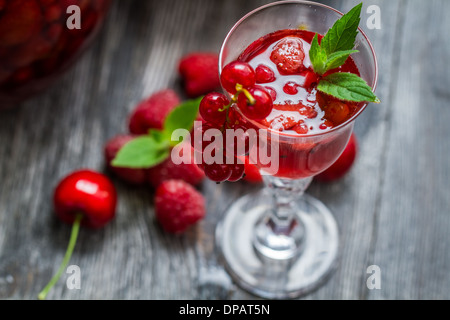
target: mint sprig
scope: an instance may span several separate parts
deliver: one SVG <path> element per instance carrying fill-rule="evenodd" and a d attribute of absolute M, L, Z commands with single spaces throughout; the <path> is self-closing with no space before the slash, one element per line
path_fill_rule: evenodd
<path fill-rule="evenodd" d="M 165 161 L 170 156 L 171 148 L 180 142 L 172 142 L 172 133 L 178 129 L 183 129 L 190 131 L 193 127 L 194 123 L 197 118 L 200 103 L 202 98 L 193 100 L 189 100 L 176 107 L 167 117 L 162 130 L 151 129 L 147 135 L 140 136 L 123 146 L 112 162 L 112 166 L 121 168 L 138 169 L 147 169 L 155 166 Z"/>
<path fill-rule="evenodd" d="M 311 62 L 314 70 L 320 77 L 328 72 L 341 66 L 347 61 L 351 54 L 358 53 L 358 50 L 353 50 L 358 32 L 358 28 L 361 18 L 362 3 L 360 3 L 339 19 L 322 39 L 320 45 L 318 34 L 315 35 L 311 43 L 310 56 Z M 357 102 L 361 102 L 365 101 L 369 102 L 380 103 L 380 101 L 372 91 L 372 88 L 362 79 L 355 74 L 345 73 L 334 73 L 325 77 L 321 77 L 318 84 L 318 90 L 322 92 L 333 96 L 341 100 Z"/>
<path fill-rule="evenodd" d="M 327 33 L 322 40 L 321 46 L 325 51 L 328 55 L 340 51 L 344 51 L 353 49 L 357 34 L 361 18 L 360 17 L 362 9 L 362 3 L 360 3 L 339 19 Z"/>
<path fill-rule="evenodd" d="M 348 101 L 357 102 L 368 101 L 376 103 L 380 103 L 380 101 L 372 91 L 372 90 L 363 79 L 356 75 L 351 73 L 333 73 L 326 77 L 321 80 L 318 85 L 318 90 L 332 96 L 337 97 L 343 100 Z"/>

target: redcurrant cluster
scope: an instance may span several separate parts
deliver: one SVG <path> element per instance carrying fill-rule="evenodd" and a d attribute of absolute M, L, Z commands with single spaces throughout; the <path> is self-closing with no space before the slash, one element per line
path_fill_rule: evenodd
<path fill-rule="evenodd" d="M 235 108 L 236 104 L 242 115 L 251 120 L 263 120 L 272 112 L 273 106 L 272 98 L 265 88 L 256 85 L 256 71 L 247 63 L 235 61 L 229 64 L 222 70 L 221 81 L 223 87 L 231 96 L 231 102 L 224 94 L 215 92 L 207 94 L 200 103 L 200 114 L 205 122 L 202 126 L 194 129 L 194 137 L 202 137 L 201 141 L 192 140 L 194 146 L 202 155 L 202 162 L 199 166 L 205 173 L 208 178 L 218 183 L 226 181 L 236 182 L 242 179 L 245 173 L 244 161 L 240 157 L 247 155 L 251 148 L 249 135 L 241 115 Z M 220 159 L 223 161 L 205 161 L 203 155 L 207 149 L 214 159 Z M 214 142 L 215 147 L 220 138 L 222 148 L 211 150 L 207 148 Z M 233 130 L 233 135 L 227 134 L 227 130 Z M 234 141 L 228 141 L 227 137 L 233 137 Z"/>

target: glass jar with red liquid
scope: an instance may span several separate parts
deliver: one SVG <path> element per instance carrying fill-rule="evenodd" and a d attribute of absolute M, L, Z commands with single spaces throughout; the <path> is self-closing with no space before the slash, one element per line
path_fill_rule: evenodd
<path fill-rule="evenodd" d="M 0 110 L 6 108 L 15 106 L 26 99 L 48 87 L 65 70 L 69 67 L 92 41 L 100 28 L 110 5 L 111 0 L 0 0 Z"/>

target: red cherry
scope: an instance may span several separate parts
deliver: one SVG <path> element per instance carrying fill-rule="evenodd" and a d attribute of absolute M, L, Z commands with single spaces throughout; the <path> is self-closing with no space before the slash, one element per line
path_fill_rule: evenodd
<path fill-rule="evenodd" d="M 107 177 L 99 173 L 88 170 L 84 170 L 73 173 L 62 180 L 55 190 L 54 197 L 54 206 L 56 215 L 63 221 L 67 223 L 72 224 L 78 214 L 83 214 L 82 225 L 91 228 L 99 228 L 103 227 L 114 218 L 117 199 L 117 194 L 114 186 Z"/>
<path fill-rule="evenodd" d="M 54 194 L 54 209 L 57 216 L 64 222 L 72 224 L 72 230 L 68 247 L 62 263 L 57 272 L 43 290 L 39 293 L 38 298 L 43 301 L 50 291 L 57 282 L 69 263 L 72 254 L 75 247 L 79 231 L 81 225 L 93 228 L 99 228 L 104 226 L 114 218 L 117 201 L 117 194 L 114 186 L 107 177 L 99 173 L 88 170 L 83 170 L 72 173 L 62 180 L 56 188 Z"/>
<path fill-rule="evenodd" d="M 253 86 L 256 82 L 256 75 L 254 69 L 247 63 L 234 61 L 223 68 L 221 75 L 221 83 L 224 89 L 229 93 L 234 94 L 237 92 L 236 85 L 239 84 L 246 88 Z"/>
<path fill-rule="evenodd" d="M 326 182 L 330 182 L 335 181 L 341 178 L 347 174 L 351 168 L 355 161 L 358 151 L 358 142 L 355 134 L 352 134 L 350 140 L 343 153 L 333 165 L 325 171 L 318 175 L 316 177 L 318 181 Z"/>
<path fill-rule="evenodd" d="M 263 88 L 259 86 L 255 86 L 248 89 L 248 91 L 255 101 L 252 103 L 250 102 L 244 92 L 240 93 L 238 97 L 238 105 L 243 114 L 249 118 L 253 120 L 262 120 L 269 116 L 273 108 L 273 104 L 272 99 L 269 93 Z"/>

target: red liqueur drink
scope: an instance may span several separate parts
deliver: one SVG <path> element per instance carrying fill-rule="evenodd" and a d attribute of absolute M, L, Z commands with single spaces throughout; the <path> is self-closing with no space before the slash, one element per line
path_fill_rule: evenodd
<path fill-rule="evenodd" d="M 361 20 L 362 4 L 356 6 L 344 15 L 336 10 L 323 4 L 300 0 L 275 2 L 252 11 L 235 24 L 225 39 L 220 56 L 220 65 L 222 86 L 234 104 L 231 118 L 234 125 L 237 112 L 241 126 L 259 133 L 258 146 L 252 145 L 249 158 L 264 175 L 265 189 L 241 197 L 228 208 L 217 228 L 217 244 L 227 270 L 238 285 L 257 296 L 282 299 L 295 298 L 307 294 L 321 285 L 334 270 L 339 252 L 339 236 L 337 224 L 332 214 L 323 203 L 305 193 L 314 176 L 327 169 L 342 153 L 352 133 L 355 121 L 370 102 L 380 102 L 374 94 L 378 75 L 376 55 L 369 40 L 358 26 Z M 233 83 L 228 66 L 238 63 L 254 70 L 254 76 L 243 78 L 236 68 L 235 77 L 237 97 L 229 83 Z M 271 102 L 268 109 L 264 94 Z M 266 149 L 269 157 L 260 156 Z"/>
<path fill-rule="evenodd" d="M 263 120 L 247 122 L 247 126 L 255 128 L 266 128 L 272 132 L 268 137 L 276 137 L 279 144 L 279 170 L 274 176 L 282 178 L 297 179 L 309 177 L 318 174 L 330 166 L 339 157 L 351 134 L 351 129 L 341 131 L 337 134 L 330 135 L 325 139 L 309 139 L 303 142 L 301 137 L 319 135 L 339 126 L 346 122 L 358 113 L 365 103 L 345 102 L 317 91 L 317 84 L 320 78 L 313 70 L 309 55 L 312 40 L 315 33 L 302 30 L 280 30 L 263 37 L 251 44 L 240 56 L 237 60 L 249 63 L 256 72 L 256 83 L 267 90 L 272 97 L 274 105 L 271 114 Z M 323 76 L 338 72 L 349 72 L 360 76 L 354 60 L 350 56 L 345 63 L 340 67 L 327 72 Z M 299 137 L 296 143 L 283 143 L 283 136 Z M 263 170 L 265 165 L 256 157 L 251 159 Z"/>

